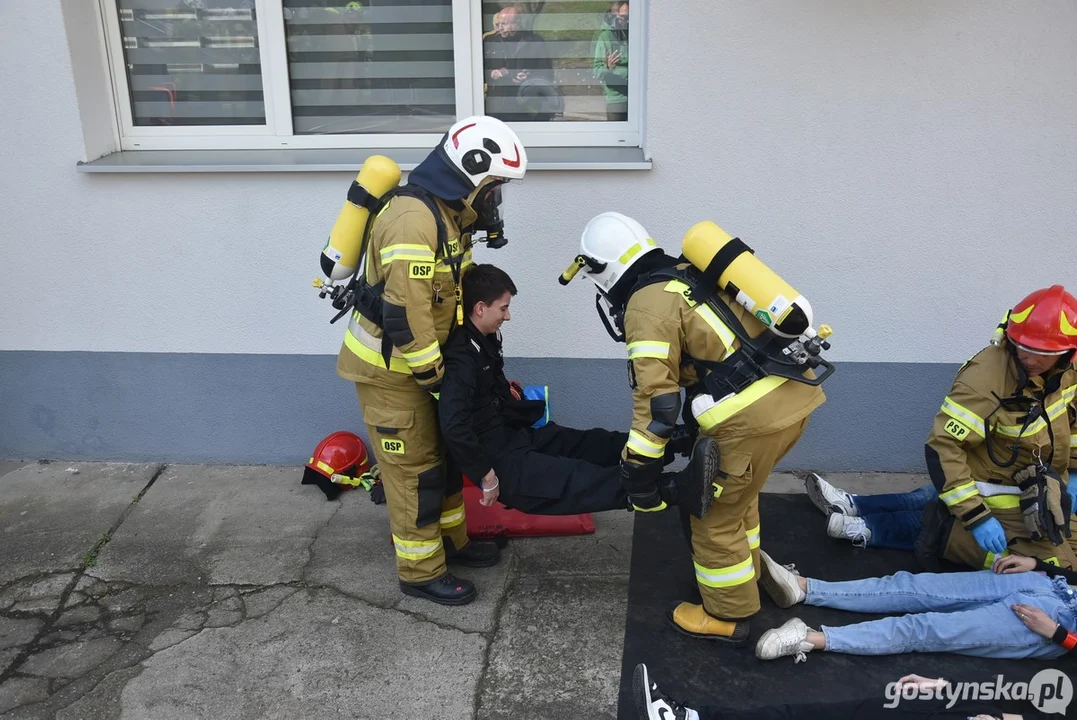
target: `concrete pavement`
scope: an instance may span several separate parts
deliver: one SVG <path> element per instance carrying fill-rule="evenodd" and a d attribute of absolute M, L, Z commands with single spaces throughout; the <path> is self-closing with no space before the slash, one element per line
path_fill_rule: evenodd
<path fill-rule="evenodd" d="M 384 718 L 614 718 L 621 663 L 633 519 L 629 512 L 596 515 L 597 532 L 590 536 L 512 540 L 499 567 L 459 572 L 479 585 L 479 599 L 464 608 L 446 608 L 399 594 L 385 511 L 357 489 L 330 503 L 315 487 L 300 485 L 301 468 L 0 461 L 0 718 Z M 901 491 L 919 486 L 925 476 L 866 474 L 832 478 L 860 492 Z M 793 476 L 775 475 L 766 490 L 798 492 L 803 488 Z"/>

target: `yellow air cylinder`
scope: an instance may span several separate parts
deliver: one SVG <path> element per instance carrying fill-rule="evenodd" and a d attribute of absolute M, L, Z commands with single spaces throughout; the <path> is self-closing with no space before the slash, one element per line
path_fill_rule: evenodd
<path fill-rule="evenodd" d="M 813 337 L 811 306 L 806 299 L 750 252 L 742 252 L 719 274 L 718 286 L 734 296 L 737 301 L 772 331 L 783 337 L 795 338 L 807 333 Z M 698 269 L 705 270 L 720 250 L 734 238 L 712 221 L 703 221 L 690 228 L 683 239 L 682 250 L 685 257 Z"/>
<path fill-rule="evenodd" d="M 367 158 L 359 172 L 335 222 L 320 258 L 320 264 L 323 274 L 334 282 L 351 277 L 356 269 L 366 224 L 370 213 L 369 209 L 361 204 L 363 192 L 355 192 L 360 189 L 372 197 L 379 199 L 400 183 L 401 173 L 399 166 L 390 158 L 380 155 L 373 155 Z"/>

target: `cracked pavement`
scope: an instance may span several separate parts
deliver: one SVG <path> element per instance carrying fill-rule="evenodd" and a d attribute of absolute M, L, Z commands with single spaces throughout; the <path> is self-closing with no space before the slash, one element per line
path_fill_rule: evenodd
<path fill-rule="evenodd" d="M 375 506 L 361 490 L 329 503 L 315 487 L 300 485 L 301 468 L 65 463 L 9 463 L 0 467 L 0 514 L 6 561 L 0 569 L 0 718 L 370 718 L 400 715 L 419 718 L 550 718 L 542 697 L 547 691 L 597 710 L 596 717 L 615 717 L 632 528 L 628 513 L 595 518 L 600 532 L 588 537 L 511 541 L 498 567 L 459 571 L 479 585 L 479 598 L 467 607 L 447 608 L 400 594 L 384 506 Z"/>
<path fill-rule="evenodd" d="M 488 718 L 615 717 L 627 599 L 632 522 L 630 513 L 600 513 L 595 535 L 511 540 L 498 567 L 459 571 L 479 586 L 479 598 L 467 607 L 447 608 L 400 594 L 385 510 L 359 489 L 329 503 L 315 487 L 300 485 L 301 468 L 53 462 L 0 462 L 0 535 L 5 553 L 0 570 L 0 718 L 342 718 Z M 923 478 L 882 476 L 867 484 L 895 490 L 915 487 Z M 777 475 L 767 489 L 795 491 L 797 483 Z"/>

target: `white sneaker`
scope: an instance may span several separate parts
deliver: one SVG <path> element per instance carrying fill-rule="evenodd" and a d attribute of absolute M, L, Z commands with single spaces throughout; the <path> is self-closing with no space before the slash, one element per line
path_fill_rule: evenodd
<path fill-rule="evenodd" d="M 798 579 L 800 577 L 793 565 L 784 566 L 778 563 L 765 552 L 761 551 L 760 556 L 763 567 L 761 574 L 761 581 L 764 589 L 772 600 L 781 608 L 785 609 L 804 601 L 806 594 L 800 587 Z"/>
<path fill-rule="evenodd" d="M 865 547 L 871 538 L 871 531 L 866 526 L 866 522 L 863 518 L 850 516 L 835 512 L 830 515 L 827 525 L 827 534 L 830 538 L 851 540 L 857 547 Z"/>
<path fill-rule="evenodd" d="M 808 473 L 804 478 L 806 493 L 813 504 L 824 514 L 837 513 L 853 516 L 858 516 L 858 511 L 853 501 L 853 496 L 845 491 L 831 484 L 815 473 Z"/>
<path fill-rule="evenodd" d="M 633 695 L 640 720 L 700 720 L 697 712 L 681 703 L 675 701 L 660 690 L 657 685 L 649 680 L 646 666 L 642 663 L 636 666 L 633 676 Z"/>
<path fill-rule="evenodd" d="M 778 628 L 766 631 L 760 638 L 756 646 L 756 657 L 762 660 L 771 660 L 788 656 L 795 656 L 794 664 L 806 661 L 806 654 L 815 648 L 807 641 L 807 634 L 811 629 L 800 618 L 793 618 Z"/>

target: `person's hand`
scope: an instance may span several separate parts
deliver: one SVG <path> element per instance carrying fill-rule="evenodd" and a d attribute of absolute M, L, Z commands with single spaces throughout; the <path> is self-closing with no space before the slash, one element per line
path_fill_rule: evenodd
<path fill-rule="evenodd" d="M 1010 555 L 996 558 L 992 568 L 994 573 L 999 574 L 1008 574 L 1032 571 L 1036 566 L 1036 562 L 1035 558 L 1026 557 L 1020 556 Z"/>
<path fill-rule="evenodd" d="M 501 68 L 499 69 L 495 69 L 491 71 L 491 77 L 496 80 L 508 75 L 508 68 Z"/>
<path fill-rule="evenodd" d="M 491 507 L 497 500 L 499 496 L 499 480 L 492 468 L 481 480 L 482 497 L 480 499 L 480 504 L 485 507 Z"/>
<path fill-rule="evenodd" d="M 619 62 L 621 58 L 621 55 L 620 51 L 612 51 L 607 53 L 606 60 L 607 67 L 612 70 Z"/>
<path fill-rule="evenodd" d="M 519 84 L 526 80 L 529 74 L 528 71 L 519 71 L 513 80 L 514 84 Z"/>
<path fill-rule="evenodd" d="M 1005 533 L 998 519 L 994 517 L 990 517 L 971 529 L 971 533 L 978 544 L 984 551 L 1000 554 L 1005 551 L 1007 543 Z"/>
<path fill-rule="evenodd" d="M 908 685 L 914 685 L 919 688 L 924 689 L 933 689 L 946 687 L 949 683 L 943 678 L 928 678 L 915 674 L 911 674 L 900 678 L 897 682 L 898 688 Z"/>
<path fill-rule="evenodd" d="M 1020 620 L 1031 630 L 1037 634 L 1047 639 L 1052 639 L 1059 626 L 1060 625 L 1039 608 L 1033 606 L 1022 604 L 1015 604 L 1011 608 Z"/>

